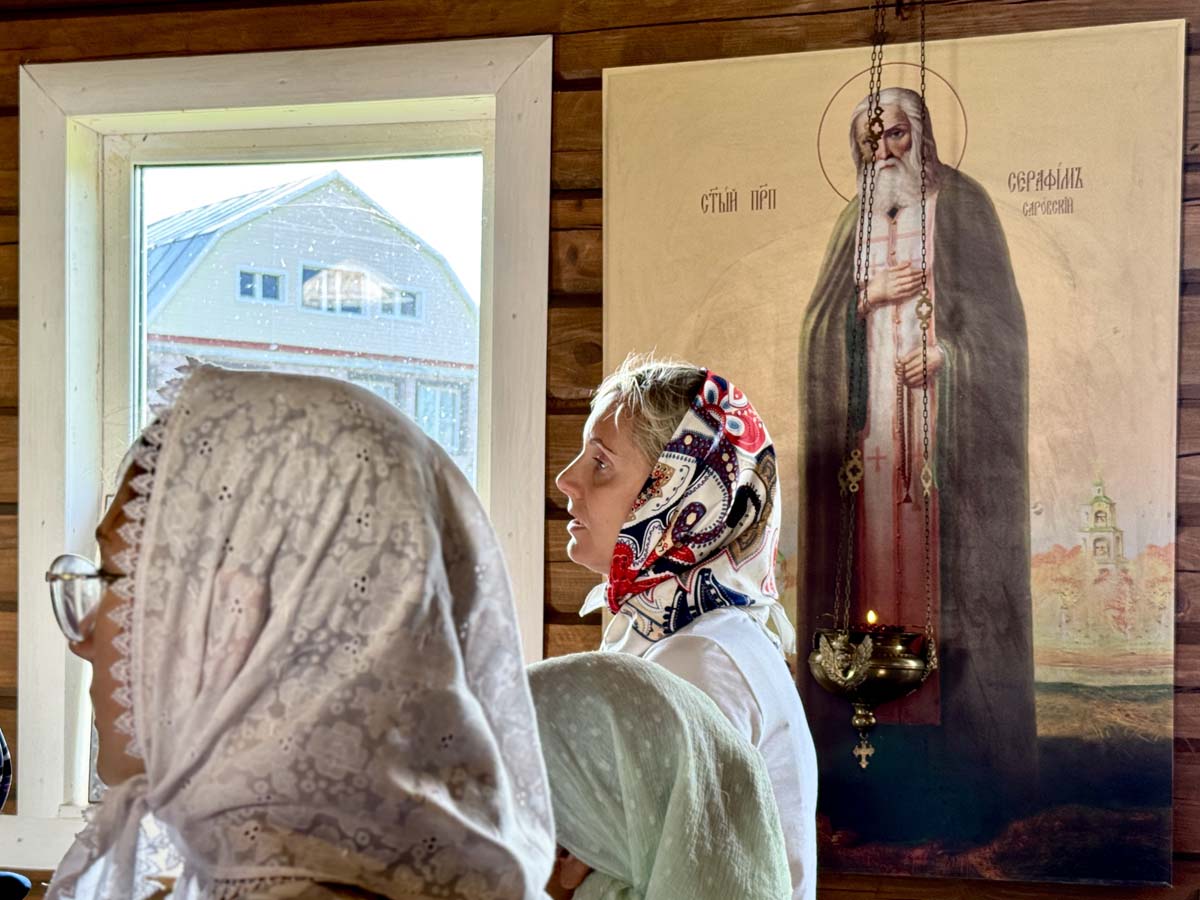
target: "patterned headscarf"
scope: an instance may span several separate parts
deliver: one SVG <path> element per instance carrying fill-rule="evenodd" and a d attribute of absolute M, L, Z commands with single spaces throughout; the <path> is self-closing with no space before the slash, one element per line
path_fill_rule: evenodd
<path fill-rule="evenodd" d="M 617 540 L 607 581 L 592 593 L 581 614 L 585 614 L 606 601 L 612 613 L 631 618 L 630 633 L 639 644 L 656 642 L 686 626 L 700 615 L 721 607 L 740 607 L 765 626 L 769 619 L 776 632 L 766 631 L 785 653 L 794 649 L 794 631 L 778 601 L 774 570 L 780 527 L 780 499 L 774 446 L 762 421 L 744 393 L 718 375 L 705 371 L 705 382 L 657 460 Z"/>
<path fill-rule="evenodd" d="M 327 379 L 202 367 L 183 384 L 162 437 L 154 486 L 145 512 L 130 630 L 134 727 L 147 772 L 110 789 L 56 873 L 49 897 L 137 900 L 156 891 L 151 878 L 173 864 L 181 868 L 174 896 L 212 900 L 293 894 L 306 884 L 343 884 L 391 898 L 539 899 L 552 865 L 554 843 L 550 804 L 506 571 L 491 527 L 473 492 L 449 458 L 409 420 L 367 390 Z"/>
<path fill-rule="evenodd" d="M 537 663 L 528 668 L 551 785 L 558 841 L 593 870 L 576 892 L 574 900 L 665 900 L 717 898 L 743 900 L 782 900 L 791 896 L 790 876 L 779 815 L 765 765 L 758 752 L 732 727 L 710 697 L 666 669 L 625 654 L 581 653 Z"/>

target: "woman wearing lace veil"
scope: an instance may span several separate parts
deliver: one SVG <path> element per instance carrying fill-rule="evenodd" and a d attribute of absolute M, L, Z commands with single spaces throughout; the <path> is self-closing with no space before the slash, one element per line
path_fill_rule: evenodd
<path fill-rule="evenodd" d="M 523 900 L 542 896 L 555 850 L 549 800 L 507 577 L 493 532 L 474 494 L 448 457 L 411 422 L 368 391 L 328 379 L 204 368 L 190 371 L 171 405 L 142 436 L 100 529 L 101 568 L 74 557 L 57 560 L 49 573 L 56 612 L 74 651 L 92 664 L 101 777 L 111 786 L 55 875 L 48 897 L 111 900 L 149 897 L 160 889 L 157 876 L 176 876 L 173 896 L 190 899 L 365 897 L 401 900 Z"/>

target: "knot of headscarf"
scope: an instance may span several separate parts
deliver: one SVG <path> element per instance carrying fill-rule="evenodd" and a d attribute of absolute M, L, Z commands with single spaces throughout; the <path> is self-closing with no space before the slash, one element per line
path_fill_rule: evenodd
<path fill-rule="evenodd" d="M 791 652 L 794 634 L 779 603 L 774 571 L 780 526 L 780 508 L 776 453 L 762 420 L 744 393 L 724 378 L 705 369 L 703 385 L 660 454 L 621 531 L 614 550 L 604 596 L 611 611 L 632 617 L 634 630 L 651 643 L 676 632 L 706 612 L 723 607 L 744 607 L 763 625 L 769 617 L 778 634 L 767 633 L 786 652 Z"/>

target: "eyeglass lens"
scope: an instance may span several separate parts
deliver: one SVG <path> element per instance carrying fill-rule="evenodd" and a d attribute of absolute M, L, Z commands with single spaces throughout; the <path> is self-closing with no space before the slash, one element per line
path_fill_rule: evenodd
<path fill-rule="evenodd" d="M 98 569 L 93 561 L 70 553 L 56 558 L 49 571 L 52 605 L 59 626 L 69 641 L 78 642 L 85 638 L 84 626 L 99 605 L 104 587 L 102 579 L 97 577 Z"/>

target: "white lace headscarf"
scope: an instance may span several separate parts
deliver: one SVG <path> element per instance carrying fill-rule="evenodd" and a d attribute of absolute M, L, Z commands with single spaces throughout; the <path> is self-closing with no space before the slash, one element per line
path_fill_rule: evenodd
<path fill-rule="evenodd" d="M 209 900 L 293 893 L 305 884 L 347 884 L 390 898 L 517 900 L 541 897 L 553 863 L 554 833 L 548 791 L 507 576 L 493 531 L 471 489 L 449 458 L 410 421 L 368 391 L 327 379 L 200 367 L 183 384 L 166 424 L 144 522 L 132 609 L 130 654 L 135 732 L 147 772 L 110 789 L 56 872 L 48 897 L 129 900 L 153 894 L 160 870 L 178 864 L 176 896 Z"/>

